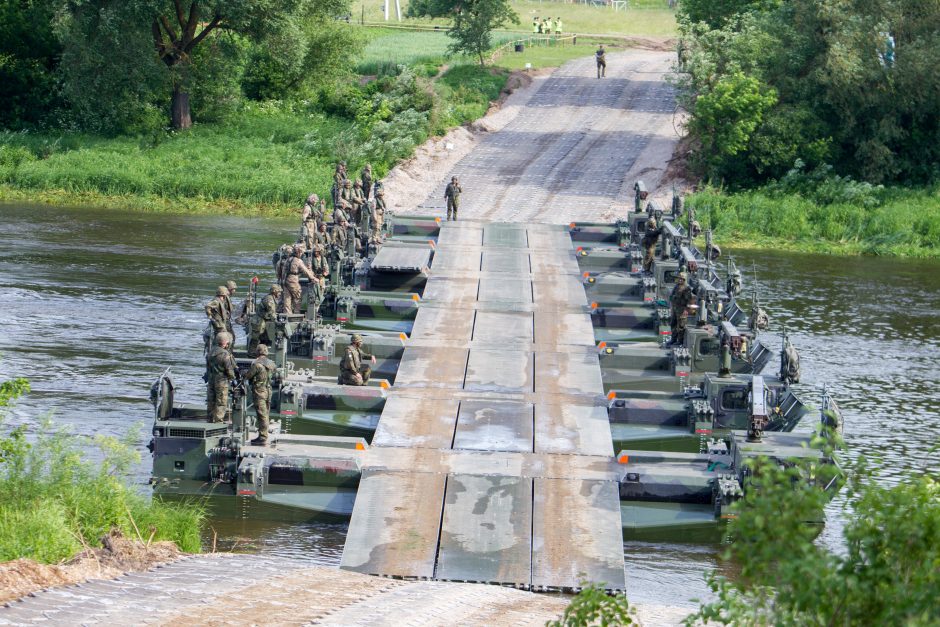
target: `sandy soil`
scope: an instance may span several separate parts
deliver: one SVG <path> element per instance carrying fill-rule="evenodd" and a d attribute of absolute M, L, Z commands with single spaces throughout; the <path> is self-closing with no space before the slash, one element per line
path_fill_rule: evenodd
<path fill-rule="evenodd" d="M 48 587 L 79 583 L 93 579 L 111 579 L 128 572 L 145 571 L 157 565 L 177 559 L 181 554 L 173 542 L 159 542 L 148 544 L 127 539 L 117 533 L 113 533 L 102 539 L 103 548 L 89 548 L 64 564 L 56 565 L 41 564 L 24 558 L 0 564 L 0 604 Z"/>

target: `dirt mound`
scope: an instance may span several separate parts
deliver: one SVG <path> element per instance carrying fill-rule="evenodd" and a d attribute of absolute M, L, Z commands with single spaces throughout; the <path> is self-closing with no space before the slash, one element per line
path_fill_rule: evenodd
<path fill-rule="evenodd" d="M 0 564 L 0 603 L 6 602 L 47 587 L 79 583 L 92 579 L 108 579 L 117 577 L 127 572 L 147 570 L 157 565 L 177 559 L 182 554 L 173 542 L 145 543 L 128 539 L 115 530 L 101 540 L 102 548 L 88 548 L 67 562 L 57 565 L 42 564 L 28 559 L 20 559 Z"/>

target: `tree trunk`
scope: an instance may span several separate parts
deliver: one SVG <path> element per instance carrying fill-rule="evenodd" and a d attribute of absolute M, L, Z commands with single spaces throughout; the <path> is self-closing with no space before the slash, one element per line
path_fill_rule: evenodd
<path fill-rule="evenodd" d="M 189 94 L 183 91 L 181 85 L 174 85 L 171 106 L 172 127 L 177 130 L 190 128 L 192 124 L 191 112 L 189 98 Z"/>

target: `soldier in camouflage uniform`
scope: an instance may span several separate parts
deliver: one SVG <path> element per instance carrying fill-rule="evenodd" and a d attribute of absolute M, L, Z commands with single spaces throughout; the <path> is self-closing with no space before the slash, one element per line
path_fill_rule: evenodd
<path fill-rule="evenodd" d="M 293 255 L 283 267 L 284 271 L 284 288 L 281 306 L 281 311 L 285 313 L 300 313 L 302 304 L 302 293 L 300 282 L 301 275 L 307 276 L 310 280 L 316 279 L 302 259 L 304 250 L 302 246 L 298 245 L 293 248 Z"/>
<path fill-rule="evenodd" d="M 384 221 L 386 210 L 386 206 L 384 190 L 380 189 L 375 193 L 375 207 L 373 211 L 373 219 L 371 236 L 374 242 L 379 242 L 384 225 Z"/>
<path fill-rule="evenodd" d="M 336 166 L 333 178 L 333 185 L 331 189 L 331 196 L 334 209 L 337 205 L 346 179 L 346 166 L 345 162 L 339 162 Z"/>
<path fill-rule="evenodd" d="M 320 247 L 314 247 L 310 267 L 316 278 L 311 280 L 308 289 L 308 308 L 313 308 L 312 313 L 316 314 L 324 297 L 324 292 L 326 285 L 326 278 L 329 274 L 329 264 Z"/>
<path fill-rule="evenodd" d="M 205 336 L 206 346 L 206 353 L 208 354 L 213 340 L 219 333 L 226 332 L 230 324 L 228 319 L 229 311 L 227 303 L 229 291 L 226 286 L 218 286 L 215 297 L 206 304 L 204 309 L 211 326 L 211 332 Z"/>
<path fill-rule="evenodd" d="M 362 186 L 362 190 L 364 198 L 367 202 L 372 196 L 372 187 L 373 181 L 371 164 L 366 164 L 363 169 L 360 177 Z"/>
<path fill-rule="evenodd" d="M 320 200 L 317 194 L 310 194 L 307 198 L 302 209 L 301 223 L 305 223 L 311 219 L 317 220 L 316 214 L 319 210 L 320 204 Z M 323 219 L 321 215 L 319 219 Z"/>
<path fill-rule="evenodd" d="M 344 221 L 348 221 L 349 217 L 349 204 L 344 200 L 340 199 L 333 212 L 332 217 L 334 225 L 337 225 Z"/>
<path fill-rule="evenodd" d="M 371 366 L 362 364 L 363 359 L 368 359 L 374 364 L 376 360 L 374 356 L 363 352 L 361 348 L 363 340 L 361 334 L 353 334 L 350 345 L 346 349 L 345 353 L 340 363 L 340 371 L 338 383 L 345 385 L 363 386 L 367 383 L 371 375 Z"/>
<path fill-rule="evenodd" d="M 326 227 L 326 223 L 321 222 L 315 235 L 314 240 L 314 248 L 318 247 L 324 252 L 331 243 L 331 239 Z"/>
<path fill-rule="evenodd" d="M 353 190 L 352 181 L 346 178 L 340 191 L 340 199 L 346 203 L 346 207 L 347 215 L 351 215 L 353 208 Z"/>
<path fill-rule="evenodd" d="M 230 351 L 232 338 L 229 334 L 222 332 L 216 338 L 217 345 L 212 351 L 208 359 L 207 414 L 210 422 L 223 422 L 228 408 L 229 389 L 236 376 L 234 359 Z"/>
<path fill-rule="evenodd" d="M 648 273 L 651 272 L 655 254 L 655 248 L 662 231 L 657 225 L 656 219 L 651 217 L 647 222 L 646 230 L 642 242 L 645 252 L 643 264 L 643 270 Z"/>
<path fill-rule="evenodd" d="M 695 297 L 691 289 L 687 284 L 687 274 L 683 271 L 676 276 L 675 285 L 670 295 L 671 313 L 670 325 L 671 329 L 671 338 L 670 345 L 683 345 L 689 312 L 689 307 L 695 303 Z"/>
<path fill-rule="evenodd" d="M 276 323 L 278 303 L 283 291 L 279 285 L 275 284 L 270 287 L 268 294 L 263 297 L 252 321 L 251 336 L 248 348 L 248 356 L 253 357 L 257 354 L 258 346 L 270 344 L 272 332 Z"/>
<path fill-rule="evenodd" d="M 346 220 L 342 220 L 339 224 L 335 225 L 332 234 L 332 245 L 345 254 L 348 242 L 348 223 Z"/>
<path fill-rule="evenodd" d="M 351 216 L 354 216 L 357 222 L 360 220 L 365 207 L 366 200 L 362 190 L 361 182 L 358 179 L 353 182 L 353 188 L 351 196 L 352 207 L 351 212 Z"/>
<path fill-rule="evenodd" d="M 446 187 L 444 196 L 446 201 L 447 209 L 447 220 L 457 220 L 457 215 L 459 204 L 460 194 L 463 192 L 456 176 L 453 176 L 450 183 Z"/>
<path fill-rule="evenodd" d="M 270 401 L 271 397 L 271 378 L 276 369 L 275 363 L 268 358 L 268 349 L 265 344 L 258 347 L 258 356 L 251 364 L 246 377 L 252 392 L 252 397 L 257 419 L 258 436 L 249 443 L 256 446 L 267 446 L 268 438 Z"/>

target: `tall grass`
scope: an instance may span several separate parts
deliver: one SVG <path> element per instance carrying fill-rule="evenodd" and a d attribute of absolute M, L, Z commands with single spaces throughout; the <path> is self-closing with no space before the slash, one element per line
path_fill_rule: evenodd
<path fill-rule="evenodd" d="M 797 250 L 843 254 L 893 255 L 916 257 L 940 257 L 940 187 L 920 189 L 889 188 L 878 191 L 876 195 L 853 201 L 822 202 L 793 193 L 787 194 L 769 193 L 765 190 L 727 194 L 711 189 L 696 194 L 688 199 L 687 206 L 696 209 L 696 217 L 705 228 L 713 228 L 719 238 L 745 245 L 785 247 Z"/>
<path fill-rule="evenodd" d="M 133 447 L 139 440 L 139 431 L 132 431 L 123 439 L 104 436 L 81 438 L 45 419 L 41 421 L 35 434 L 27 438 L 25 428 L 17 428 L 0 439 L 0 561 L 28 558 L 47 563 L 61 562 L 89 546 L 99 546 L 99 539 L 115 527 L 127 537 L 174 541 L 183 551 L 194 552 L 200 551 L 200 529 L 203 518 L 202 509 L 188 505 L 173 505 L 147 499 L 136 492 L 129 482 L 129 467 L 140 458 Z M 86 460 L 80 444 L 93 444 L 100 450 L 103 459 L 99 464 Z"/>

